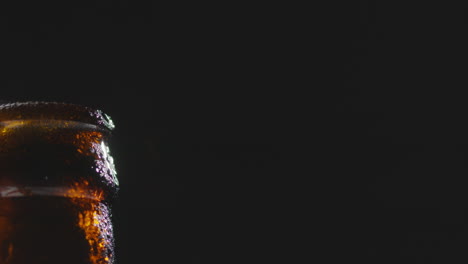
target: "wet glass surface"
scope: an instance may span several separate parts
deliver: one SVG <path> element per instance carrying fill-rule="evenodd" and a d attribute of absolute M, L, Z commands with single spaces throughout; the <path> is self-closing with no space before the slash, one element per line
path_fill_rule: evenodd
<path fill-rule="evenodd" d="M 113 122 L 101 112 L 69 105 L 42 103 L 19 104 L 0 105 L 0 264 L 53 264 L 57 263 L 84 264 L 110 264 L 114 262 L 114 244 L 110 205 L 118 189 L 118 183 L 113 159 L 108 144 Z"/>

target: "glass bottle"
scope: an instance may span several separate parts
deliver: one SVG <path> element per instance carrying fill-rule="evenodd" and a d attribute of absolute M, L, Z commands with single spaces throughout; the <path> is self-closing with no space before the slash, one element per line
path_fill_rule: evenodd
<path fill-rule="evenodd" d="M 118 191 L 118 183 L 114 163 L 109 151 L 109 140 L 114 126 L 112 120 L 102 111 L 79 105 L 53 102 L 19 102 L 0 105 L 0 264 L 110 264 L 114 262 L 114 244 L 111 213 L 111 204 Z"/>

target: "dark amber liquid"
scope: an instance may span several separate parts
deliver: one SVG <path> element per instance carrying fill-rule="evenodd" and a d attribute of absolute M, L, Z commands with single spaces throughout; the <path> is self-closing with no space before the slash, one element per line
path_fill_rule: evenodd
<path fill-rule="evenodd" d="M 46 196 L 26 196 L 20 197 L 0 198 L 0 264 L 104 264 L 113 263 L 113 249 L 112 226 L 109 216 L 109 207 L 104 203 L 96 200 L 85 198 Z"/>

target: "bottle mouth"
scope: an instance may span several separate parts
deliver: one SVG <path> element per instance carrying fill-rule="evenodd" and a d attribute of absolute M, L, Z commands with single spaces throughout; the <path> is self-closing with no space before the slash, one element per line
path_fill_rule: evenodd
<path fill-rule="evenodd" d="M 118 183 L 115 166 L 107 144 L 114 126 L 110 117 L 101 111 L 84 106 L 66 103 L 46 102 L 19 102 L 17 103 L 0 104 L 0 171 L 0 197 L 18 197 L 30 195 L 36 195 L 85 197 L 96 199 L 94 191 L 103 189 L 107 199 L 114 196 L 118 189 Z M 81 188 L 69 188 L 82 177 L 90 180 L 89 185 Z M 92 190 L 91 194 L 80 190 Z M 9 188 L 13 186 L 22 186 L 16 189 Z M 15 179 L 9 183 L 7 179 Z"/>
<path fill-rule="evenodd" d="M 58 120 L 64 122 L 73 122 L 86 123 L 92 125 L 111 131 L 115 128 L 115 126 L 110 116 L 100 110 L 81 105 L 75 104 L 56 102 L 16 102 L 14 103 L 0 104 L 0 122 L 17 122 L 23 120 L 48 120 L 49 122 L 52 120 Z"/>

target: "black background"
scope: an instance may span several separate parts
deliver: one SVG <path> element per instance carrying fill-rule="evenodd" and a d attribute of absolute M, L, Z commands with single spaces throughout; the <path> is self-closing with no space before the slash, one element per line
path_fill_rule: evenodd
<path fill-rule="evenodd" d="M 334 120 L 329 127 L 332 135 L 328 141 L 332 148 L 328 165 L 331 169 L 331 175 L 337 175 L 334 185 L 340 219 L 333 222 L 337 225 L 341 225 L 339 246 L 366 263 L 461 263 L 466 261 L 467 231 L 467 132 L 466 75 L 467 15 L 465 6 L 414 2 L 402 4 L 374 1 L 360 1 L 349 5 L 336 19 L 342 26 L 337 39 L 343 43 L 341 47 L 344 70 L 332 96 Z"/>
<path fill-rule="evenodd" d="M 276 176 L 287 173 L 287 161 L 293 161 L 288 147 L 296 141 L 301 131 L 292 128 L 298 119 L 295 113 L 306 105 L 291 103 L 288 89 L 298 85 L 293 59 L 296 48 L 296 28 L 288 26 L 290 19 L 287 10 L 278 11 L 278 7 L 259 5 L 176 4 L 167 6 L 158 3 L 123 1 L 78 2 L 54 4 L 42 3 L 0 9 L 3 67 L 0 80 L 1 101 L 56 101 L 80 104 L 99 109 L 110 115 L 116 125 L 110 147 L 116 163 L 121 189 L 113 207 L 116 239 L 117 263 L 230 263 L 260 261 L 271 254 L 266 244 L 274 245 L 279 231 L 270 232 L 279 228 L 274 225 L 282 210 L 274 212 L 275 207 L 288 207 L 284 194 L 289 187 L 281 184 Z"/>

